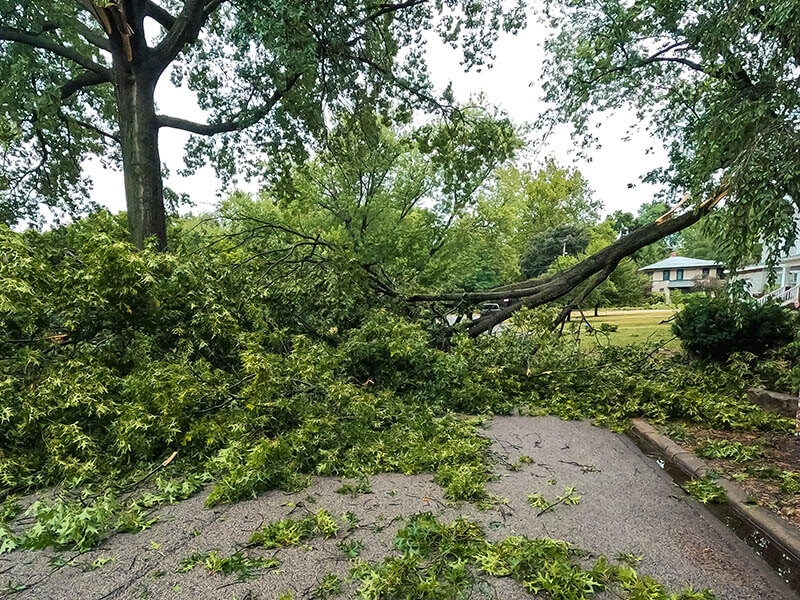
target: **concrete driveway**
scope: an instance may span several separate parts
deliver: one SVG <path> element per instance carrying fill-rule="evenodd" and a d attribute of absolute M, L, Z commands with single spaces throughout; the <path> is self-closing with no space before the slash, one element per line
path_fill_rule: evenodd
<path fill-rule="evenodd" d="M 677 591 L 687 586 L 712 589 L 720 600 L 786 600 L 798 597 L 755 553 L 705 510 L 675 486 L 669 476 L 627 438 L 584 422 L 566 422 L 550 417 L 505 417 L 492 420 L 487 430 L 497 456 L 497 480 L 489 484 L 489 492 L 508 498 L 508 505 L 482 511 L 467 503 L 449 507 L 430 476 L 379 475 L 372 478 L 372 492 L 353 497 L 336 493 L 342 482 L 333 478 L 316 478 L 312 486 L 297 494 L 270 492 L 250 501 L 208 509 L 203 507 L 204 494 L 159 510 L 159 523 L 144 533 L 116 535 L 88 554 L 20 551 L 0 556 L 0 589 L 8 584 L 29 587 L 13 594 L 18 599 L 92 600 L 153 598 L 178 600 L 274 599 L 289 591 L 295 599 L 312 597 L 311 591 L 326 571 L 346 578 L 349 567 L 335 540 L 313 540 L 310 547 L 268 551 L 254 548 L 248 551 L 280 559 L 281 566 L 241 582 L 234 576 L 212 575 L 200 567 L 182 574 L 175 571 L 191 552 L 217 549 L 226 556 L 247 543 L 250 533 L 267 522 L 324 508 L 337 516 L 351 510 L 365 525 L 349 539 L 361 539 L 366 547 L 360 558 L 373 561 L 394 554 L 393 539 L 403 517 L 428 510 L 447 522 L 461 515 L 481 523 L 491 540 L 518 534 L 563 539 L 587 551 L 613 559 L 622 552 L 644 556 L 638 569 Z M 549 497 L 559 494 L 565 486 L 574 486 L 583 498 L 577 506 L 563 506 L 540 516 L 527 502 L 527 495 L 538 491 Z M 520 599 L 531 597 L 514 581 L 490 578 L 474 588 L 472 598 Z M 348 581 L 340 597 L 353 598 L 358 585 Z M 520 454 L 533 457 L 535 464 L 516 464 Z M 88 568 L 97 558 L 111 559 L 98 569 Z"/>

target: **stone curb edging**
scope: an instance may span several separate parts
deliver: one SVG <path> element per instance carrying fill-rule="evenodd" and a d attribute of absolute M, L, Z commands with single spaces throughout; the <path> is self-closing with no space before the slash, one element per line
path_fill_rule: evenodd
<path fill-rule="evenodd" d="M 749 388 L 747 391 L 747 399 L 752 403 L 759 406 L 769 412 L 775 413 L 785 417 L 795 419 L 800 409 L 798 402 L 798 395 L 776 392 L 761 388 Z"/>
<path fill-rule="evenodd" d="M 780 548 L 785 553 L 790 555 L 796 560 L 800 560 L 800 530 L 785 521 L 770 511 L 749 501 L 749 496 L 739 485 L 725 478 L 719 478 L 714 481 L 725 490 L 728 498 L 727 506 L 741 519 L 747 522 Z M 712 470 L 707 463 L 659 432 L 654 426 L 642 419 L 632 419 L 629 435 L 640 440 L 663 456 L 664 460 L 691 478 L 702 478 Z"/>

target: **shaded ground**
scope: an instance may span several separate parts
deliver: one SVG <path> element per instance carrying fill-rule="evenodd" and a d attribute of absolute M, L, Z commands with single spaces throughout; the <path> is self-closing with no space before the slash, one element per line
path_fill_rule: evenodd
<path fill-rule="evenodd" d="M 676 591 L 690 585 L 695 589 L 710 588 L 721 598 L 732 600 L 797 598 L 778 577 L 724 526 L 683 493 L 653 461 L 643 455 L 629 439 L 585 422 L 566 422 L 551 418 L 507 417 L 494 419 L 488 431 L 498 455 L 498 480 L 489 484 L 489 491 L 508 500 L 483 512 L 471 504 L 448 506 L 439 487 L 427 476 L 382 475 L 371 478 L 371 493 L 352 496 L 335 493 L 343 482 L 332 478 L 317 478 L 311 487 L 297 494 L 267 493 L 254 500 L 208 509 L 203 507 L 204 494 L 159 511 L 159 522 L 147 532 L 113 536 L 100 549 L 78 556 L 67 553 L 20 551 L 0 557 L 0 585 L 29 586 L 13 596 L 20 599 L 47 598 L 91 600 L 147 598 L 170 599 L 275 599 L 288 590 L 297 598 L 307 598 L 327 571 L 346 577 L 350 566 L 334 540 L 310 540 L 310 546 L 281 550 L 247 549 L 253 555 L 278 557 L 282 564 L 240 583 L 235 576 L 212 575 L 200 568 L 177 574 L 183 559 L 195 551 L 218 550 L 226 556 L 245 545 L 251 533 L 261 525 L 291 515 L 296 517 L 324 508 L 337 517 L 350 510 L 363 524 L 347 539 L 364 541 L 363 560 L 377 560 L 393 553 L 393 539 L 403 517 L 430 510 L 443 522 L 463 516 L 481 523 L 490 539 L 498 540 L 516 534 L 563 539 L 593 553 L 615 557 L 620 553 L 643 555 L 639 573 L 652 575 Z M 553 498 L 566 486 L 574 486 L 582 498 L 577 506 L 561 506 L 541 516 L 527 502 L 528 495 L 536 491 Z M 474 587 L 472 598 L 530 598 L 515 582 L 491 578 Z M 349 581 L 340 597 L 354 597 L 356 585 Z M 88 569 L 99 559 L 111 559 L 95 570 Z M 532 456 L 534 464 L 518 462 L 520 455 Z"/>
<path fill-rule="evenodd" d="M 738 481 L 748 494 L 760 505 L 771 510 L 796 526 L 800 528 L 800 440 L 793 435 L 775 432 L 735 432 L 706 429 L 695 425 L 666 427 L 661 429 L 682 446 L 695 452 L 710 440 L 732 442 L 737 442 L 747 448 L 763 448 L 763 455 L 750 460 L 735 460 L 702 456 L 711 467 L 718 470 L 727 477 Z"/>

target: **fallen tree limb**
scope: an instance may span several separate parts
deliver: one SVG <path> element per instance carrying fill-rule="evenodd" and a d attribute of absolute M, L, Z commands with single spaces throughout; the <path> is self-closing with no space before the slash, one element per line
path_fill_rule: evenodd
<path fill-rule="evenodd" d="M 553 323 L 554 330 L 560 324 L 564 322 L 574 309 L 578 308 L 588 295 L 610 276 L 616 267 L 618 263 L 614 262 L 609 264 L 599 273 L 593 279 L 580 293 L 567 304 Z M 585 321 L 585 317 L 581 311 L 582 316 Z"/>
<path fill-rule="evenodd" d="M 519 309 L 536 307 L 561 298 L 592 277 L 597 275 L 578 297 L 569 303 L 564 312 L 576 305 L 609 276 L 620 261 L 642 248 L 692 225 L 708 214 L 729 192 L 728 186 L 721 186 L 715 194 L 702 203 L 678 216 L 674 216 L 677 206 L 655 221 L 638 228 L 596 253 L 586 258 L 569 269 L 549 277 L 525 281 L 484 292 L 472 293 L 429 295 L 412 295 L 405 299 L 410 302 L 453 302 L 458 301 L 477 302 L 506 299 L 519 299 L 512 304 L 471 323 L 468 329 L 471 338 L 489 331 L 497 325 L 507 320 Z"/>

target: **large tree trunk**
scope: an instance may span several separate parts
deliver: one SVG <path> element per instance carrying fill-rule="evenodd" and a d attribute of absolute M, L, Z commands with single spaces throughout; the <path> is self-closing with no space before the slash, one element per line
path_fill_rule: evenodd
<path fill-rule="evenodd" d="M 166 249 L 166 227 L 161 166 L 158 145 L 158 125 L 155 112 L 154 93 L 156 78 L 146 73 L 138 73 L 131 68 L 128 72 L 118 77 L 116 88 L 127 210 L 128 225 L 132 240 L 137 247 L 142 248 L 147 238 L 154 237 L 159 249 Z"/>
<path fill-rule="evenodd" d="M 132 242 L 141 249 L 148 238 L 154 238 L 159 249 L 166 249 L 166 227 L 160 157 L 158 146 L 159 126 L 155 111 L 154 94 L 156 85 L 165 65 L 148 46 L 145 35 L 144 21 L 148 5 L 140 0 L 124 0 L 110 3 L 96 13 L 109 37 L 111 49 L 125 187 L 128 225 Z"/>

